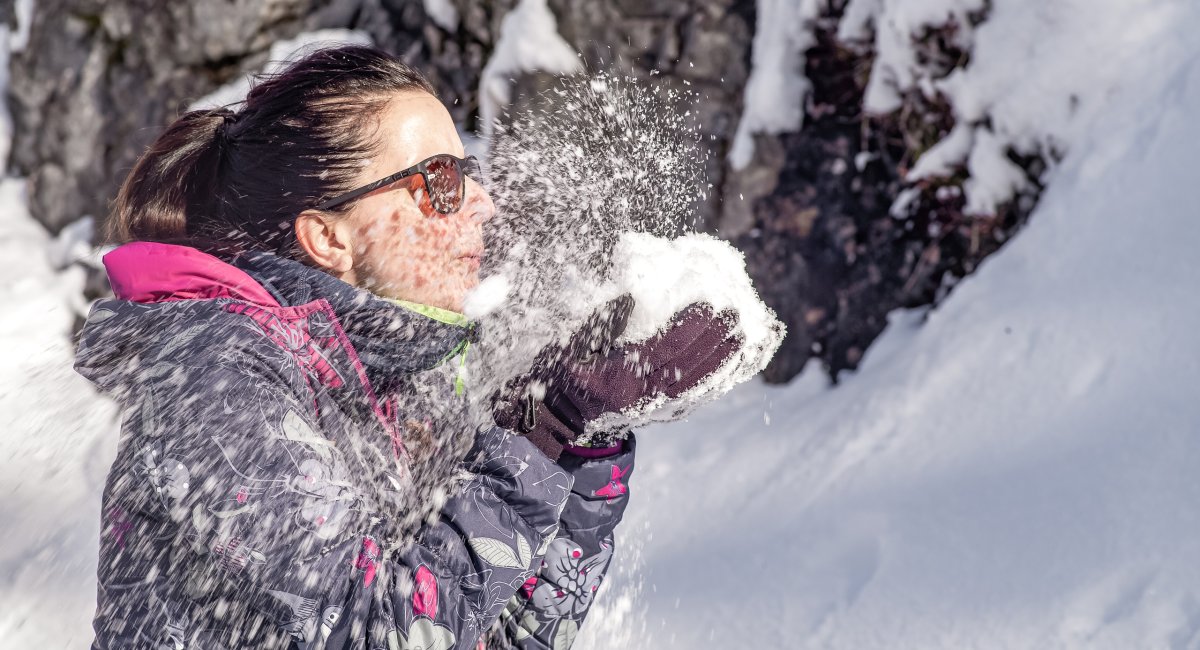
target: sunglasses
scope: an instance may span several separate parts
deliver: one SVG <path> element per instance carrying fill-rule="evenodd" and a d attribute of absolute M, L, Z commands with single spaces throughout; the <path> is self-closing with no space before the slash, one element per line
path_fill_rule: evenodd
<path fill-rule="evenodd" d="M 461 159 L 449 154 L 437 154 L 405 169 L 358 188 L 326 200 L 315 207 L 320 210 L 329 209 L 357 199 L 375 190 L 411 176 L 421 175 L 432 206 L 439 214 L 451 214 L 457 212 L 461 207 L 465 192 L 466 176 L 481 179 L 481 169 L 474 155 Z"/>

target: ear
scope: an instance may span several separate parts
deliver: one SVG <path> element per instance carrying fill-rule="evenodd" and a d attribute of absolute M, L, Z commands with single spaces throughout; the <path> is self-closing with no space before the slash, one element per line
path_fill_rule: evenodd
<path fill-rule="evenodd" d="M 299 246 L 316 265 L 335 275 L 342 275 L 350 272 L 354 266 L 352 230 L 345 221 L 345 217 L 331 215 L 315 210 L 306 210 L 297 217 L 294 224 L 294 231 Z"/>

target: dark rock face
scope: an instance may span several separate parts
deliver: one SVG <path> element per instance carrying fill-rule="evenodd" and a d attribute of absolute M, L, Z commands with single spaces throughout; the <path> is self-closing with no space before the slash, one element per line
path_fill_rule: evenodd
<path fill-rule="evenodd" d="M 311 0 L 240 1 L 213 3 L 162 3 L 149 0 L 45 0 L 36 7 L 29 46 L 13 60 L 9 100 L 13 111 L 16 137 L 10 167 L 30 180 L 32 213 L 53 231 L 86 214 L 102 216 L 123 171 L 131 167 L 139 152 L 187 104 L 232 77 L 246 57 L 264 51 L 275 38 L 292 33 L 316 7 Z"/>
<path fill-rule="evenodd" d="M 499 35 L 502 19 L 516 4 L 517 0 L 444 0 L 456 10 L 458 18 L 456 29 L 450 30 L 440 25 L 428 15 L 421 0 L 343 0 L 344 4 L 357 6 L 356 10 L 334 26 L 343 26 L 368 32 L 377 45 L 399 55 L 426 74 L 456 121 L 472 131 L 477 130 L 478 90 L 482 71 Z"/>
<path fill-rule="evenodd" d="M 746 252 L 749 268 L 763 296 L 789 326 L 788 340 L 766 373 L 768 381 L 787 382 L 815 355 L 835 380 L 840 371 L 855 368 L 893 308 L 934 303 L 1023 224 L 1037 198 L 1041 159 L 1011 157 L 1028 172 L 1033 189 L 989 217 L 965 217 L 962 187 L 966 174 L 908 184 L 903 177 L 915 159 L 953 128 L 949 106 L 937 99 L 906 95 L 902 110 L 881 117 L 862 114 L 863 93 L 873 57 L 869 44 L 841 44 L 834 37 L 845 0 L 832 0 L 816 26 L 817 43 L 806 55 L 806 73 L 813 86 L 801 133 L 756 136 L 754 160 L 742 170 L 733 170 L 727 161 L 749 73 L 756 0 L 548 0 L 559 30 L 592 70 L 612 70 L 697 94 L 707 177 L 714 188 L 696 207 L 699 226 L 729 238 Z M 431 19 L 422 0 L 195 0 L 185 3 L 148 0 L 39 0 L 28 48 L 13 59 L 9 98 L 17 132 L 9 167 L 31 181 L 31 210 L 52 232 L 88 213 L 102 220 L 122 178 L 148 143 L 191 102 L 230 80 L 263 66 L 271 42 L 317 28 L 346 27 L 364 30 L 379 44 L 427 72 L 455 119 L 471 130 L 477 127 L 480 75 L 499 35 L 503 18 L 518 0 L 447 0 L 458 16 L 456 25 Z M 950 72 L 970 60 L 955 44 L 953 24 L 921 35 L 921 56 Z M 549 85 L 543 75 L 531 74 L 516 79 L 514 110 L 530 106 L 531 98 Z M 912 200 L 895 216 L 888 211 L 906 189 Z"/>
<path fill-rule="evenodd" d="M 428 23 L 421 2 L 378 0 L 255 0 L 176 2 L 149 0 L 43 0 L 36 8 L 29 46 L 13 59 L 9 101 L 13 110 L 16 138 L 9 167 L 31 182 L 31 210 L 52 232 L 87 213 L 102 219 L 121 181 L 148 143 L 192 102 L 236 77 L 262 67 L 272 42 L 319 28 L 370 26 L 366 31 L 419 64 L 428 61 L 434 49 L 451 50 L 454 64 L 445 70 L 479 69 L 484 49 L 454 50 Z M 469 82 L 448 73 L 434 75 L 442 86 L 467 95 Z"/>
<path fill-rule="evenodd" d="M 857 367 L 866 348 L 885 329 L 887 313 L 897 308 L 934 304 L 1025 222 L 1040 192 L 1041 159 L 1009 157 L 1026 171 L 1032 190 L 988 217 L 964 215 L 963 174 L 907 184 L 903 176 L 919 155 L 946 136 L 954 125 L 948 104 L 915 94 L 905 96 L 903 109 L 881 117 L 863 114 L 863 97 L 873 52 L 841 43 L 834 38 L 842 4 L 834 3 L 815 29 L 817 44 L 806 53 L 806 75 L 813 86 L 805 111 L 803 131 L 776 137 L 757 136 L 756 158 L 747 171 L 767 177 L 753 203 L 752 225 L 732 238 L 745 253 L 749 269 L 763 297 L 788 325 L 788 338 L 764 374 L 766 381 L 785 382 L 797 374 L 810 357 L 817 357 L 835 382 L 840 372 Z M 968 57 L 953 45 L 954 39 L 928 35 L 926 57 L 944 62 L 943 75 L 967 63 Z M 898 215 L 891 212 L 902 191 L 912 191 L 912 198 Z"/>

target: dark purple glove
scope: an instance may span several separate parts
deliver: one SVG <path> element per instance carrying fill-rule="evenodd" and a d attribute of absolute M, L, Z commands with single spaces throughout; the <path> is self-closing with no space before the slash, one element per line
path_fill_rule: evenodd
<path fill-rule="evenodd" d="M 587 423 L 606 413 L 616 413 L 659 395 L 674 399 L 695 386 L 718 369 L 741 345 L 733 329 L 737 317 L 731 310 L 715 314 L 707 303 L 695 303 L 677 313 L 665 330 L 643 342 L 614 349 L 611 344 L 623 333 L 633 302 L 624 295 L 597 312 L 564 349 L 550 348 L 541 352 L 530 376 L 512 382 L 496 403 L 493 415 L 500 426 L 522 433 L 552 459 L 558 459 L 563 448 L 583 433 Z"/>

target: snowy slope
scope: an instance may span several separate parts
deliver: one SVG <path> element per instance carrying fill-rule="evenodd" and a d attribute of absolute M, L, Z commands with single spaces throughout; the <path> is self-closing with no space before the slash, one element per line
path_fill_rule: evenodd
<path fill-rule="evenodd" d="M 99 537 L 100 491 L 115 451 L 116 411 L 110 402 L 96 395 L 88 382 L 72 371 L 73 346 L 69 338 L 73 320 L 82 308 L 83 270 L 75 265 L 59 271 L 57 262 L 79 255 L 79 251 L 55 243 L 24 209 L 23 183 L 15 178 L 0 180 L 0 356 L 0 413 L 4 414 L 4 427 L 0 435 L 0 581 L 0 649 L 81 648 L 90 643 L 95 594 L 96 547 Z"/>
<path fill-rule="evenodd" d="M 860 371 L 833 390 L 814 368 L 785 389 L 747 386 L 683 424 L 664 426 L 641 434 L 640 468 L 630 484 L 635 496 L 625 528 L 624 580 L 608 585 L 611 619 L 584 625 L 585 647 L 676 648 L 1200 648 L 1200 261 L 1200 219 L 1192 193 L 1199 185 L 1200 53 L 1192 36 L 1200 29 L 1200 9 L 1190 2 L 1145 3 L 1145 19 L 1109 45 L 1126 53 L 1103 104 L 1088 115 L 1027 229 L 930 314 L 900 313 L 870 350 Z"/>

